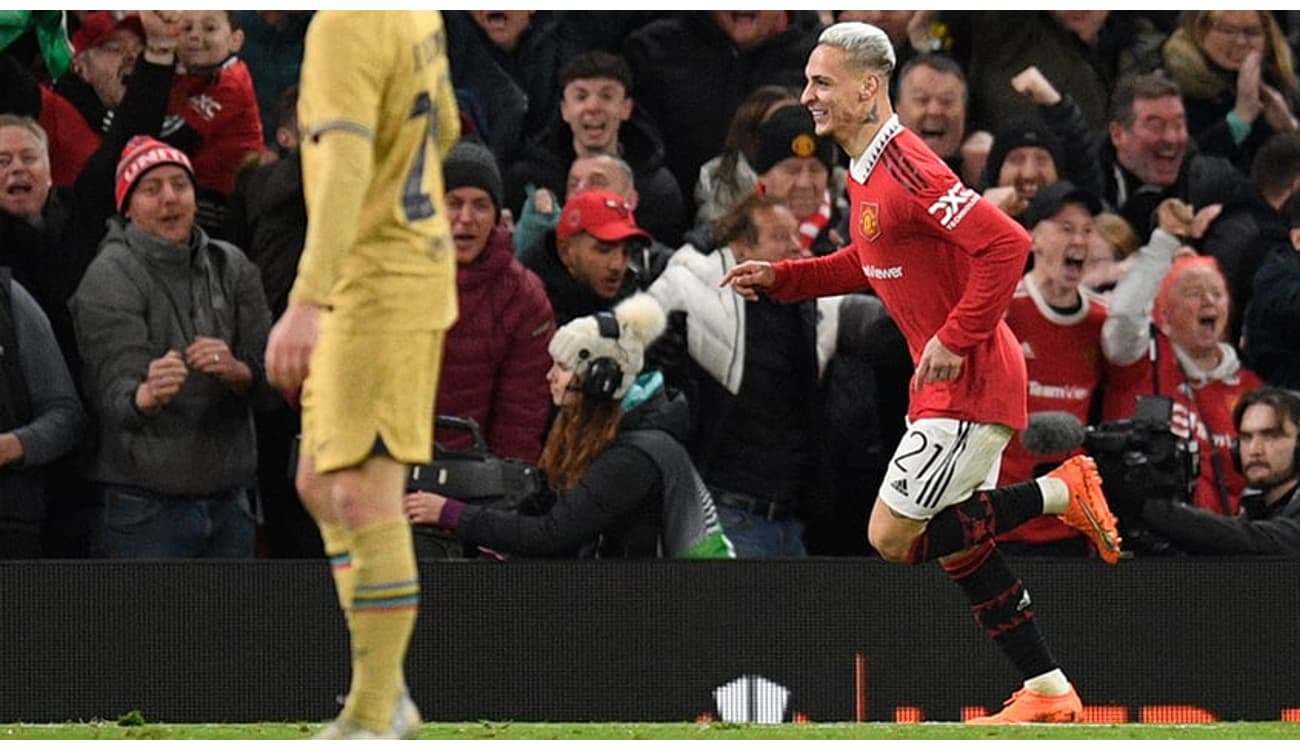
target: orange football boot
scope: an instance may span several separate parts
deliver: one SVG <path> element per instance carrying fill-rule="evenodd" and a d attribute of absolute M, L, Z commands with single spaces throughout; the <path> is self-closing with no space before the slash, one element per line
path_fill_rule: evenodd
<path fill-rule="evenodd" d="M 1072 685 L 1068 693 L 1057 696 L 1049 696 L 1034 692 L 1027 688 L 1022 688 L 1013 693 L 1005 702 L 1003 710 L 993 715 L 969 719 L 966 723 L 980 725 L 995 725 L 1029 723 L 1069 723 L 1081 721 L 1083 708 L 1081 700 Z"/>
<path fill-rule="evenodd" d="M 1068 459 L 1046 475 L 1064 481 L 1069 488 L 1069 506 L 1059 518 L 1068 526 L 1082 533 L 1096 548 L 1101 558 L 1109 564 L 1116 564 L 1119 559 L 1121 538 L 1117 530 L 1116 519 L 1110 510 L 1102 490 L 1102 479 L 1092 458 L 1085 455 L 1077 455 Z"/>

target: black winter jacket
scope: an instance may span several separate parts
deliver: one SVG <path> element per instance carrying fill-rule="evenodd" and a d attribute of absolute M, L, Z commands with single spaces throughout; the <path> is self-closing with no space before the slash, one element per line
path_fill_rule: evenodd
<path fill-rule="evenodd" d="M 470 505 L 464 508 L 455 533 L 463 542 L 521 556 L 587 556 L 641 558 L 658 556 L 662 526 L 664 481 L 655 460 L 641 449 L 618 439 L 591 463 L 574 488 L 560 493 L 547 513 L 533 516 Z M 659 429 L 682 442 L 689 422 L 685 399 L 660 389 L 647 400 L 624 414 L 619 426 L 620 434 L 640 430 Z"/>
<path fill-rule="evenodd" d="M 622 51 L 633 72 L 635 100 L 657 122 L 667 150 L 668 165 L 686 199 L 691 200 L 701 164 L 720 152 L 732 118 L 740 102 L 756 88 L 767 84 L 786 85 L 800 91 L 804 84 L 803 70 L 821 27 L 813 11 L 788 11 L 789 23 L 784 31 L 752 48 L 741 51 L 713 20 L 709 11 L 696 11 L 650 23 L 627 37 Z M 682 208 L 693 212 L 693 205 Z"/>
<path fill-rule="evenodd" d="M 658 240 L 672 247 L 679 246 L 686 222 L 682 195 L 676 181 L 666 167 L 664 144 L 653 123 L 638 110 L 620 127 L 619 140 L 622 149 L 621 158 L 631 167 L 639 199 L 635 215 L 637 224 Z M 575 157 L 572 131 L 567 123 L 558 120 L 552 127 L 528 144 L 519 160 L 509 167 L 505 176 L 506 204 L 516 216 L 521 216 L 526 196 L 525 186 L 530 185 L 549 190 L 561 200 L 566 194 L 569 168 Z"/>
<path fill-rule="evenodd" d="M 1270 505 L 1251 509 L 1249 503 L 1243 498 L 1243 513 L 1232 518 L 1181 503 L 1155 500 L 1146 503 L 1142 512 L 1142 520 L 1182 551 L 1194 554 L 1221 555 L 1300 555 L 1300 487 L 1289 498 L 1280 500 Z"/>

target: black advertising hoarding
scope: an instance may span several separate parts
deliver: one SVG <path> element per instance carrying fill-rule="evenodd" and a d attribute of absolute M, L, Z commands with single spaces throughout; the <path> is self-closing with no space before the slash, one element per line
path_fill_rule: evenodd
<path fill-rule="evenodd" d="M 964 600 L 935 564 L 907 570 L 871 558 L 791 561 L 546 561 L 421 563 L 422 606 L 408 661 L 409 689 L 428 721 L 688 721 L 704 718 L 756 721 L 954 721 L 999 707 L 1021 679 L 976 624 Z M 108 719 L 138 708 L 150 722 L 323 721 L 338 712 L 335 697 L 347 690 L 346 640 L 325 561 L 170 562 L 47 561 L 1 564 L 0 722 Z M 1013 559 L 1034 601 L 1039 624 L 1095 721 L 1300 720 L 1300 654 L 1292 647 L 1300 560 L 1138 559 L 1111 568 L 1094 560 Z"/>

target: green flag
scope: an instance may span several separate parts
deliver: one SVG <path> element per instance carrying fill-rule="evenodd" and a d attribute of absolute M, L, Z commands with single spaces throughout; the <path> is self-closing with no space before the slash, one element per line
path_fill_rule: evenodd
<path fill-rule="evenodd" d="M 45 65 L 52 79 L 56 80 L 71 68 L 72 48 L 67 32 L 65 11 L 59 10 L 0 10 L 0 50 L 5 49 L 30 29 L 35 33 Z"/>

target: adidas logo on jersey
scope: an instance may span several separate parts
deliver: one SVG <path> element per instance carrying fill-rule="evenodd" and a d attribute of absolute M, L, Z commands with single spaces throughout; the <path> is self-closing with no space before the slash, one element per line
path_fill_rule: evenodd
<path fill-rule="evenodd" d="M 1035 359 L 1036 357 L 1030 342 L 1026 341 L 1021 343 L 1023 356 L 1027 359 Z"/>
<path fill-rule="evenodd" d="M 891 483 L 891 488 L 906 498 L 908 495 L 908 491 L 905 479 L 899 479 Z"/>

